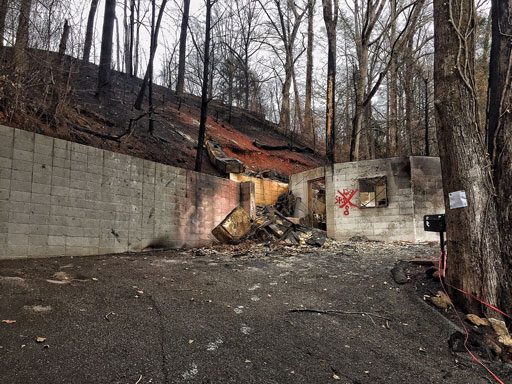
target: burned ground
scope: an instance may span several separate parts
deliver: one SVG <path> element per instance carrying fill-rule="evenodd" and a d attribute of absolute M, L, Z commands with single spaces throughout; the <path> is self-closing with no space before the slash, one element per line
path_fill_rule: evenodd
<path fill-rule="evenodd" d="M 396 286 L 389 274 L 397 259 L 428 258 L 437 252 L 435 247 L 416 245 L 389 245 L 365 242 L 339 243 L 329 242 L 322 248 L 298 248 L 249 244 L 185 251 L 170 251 L 90 257 L 0 261 L 0 318 L 17 321 L 10 324 L 0 322 L 0 381 L 12 383 L 183 383 L 461 383 L 489 383 L 485 372 L 462 354 L 453 355 L 446 342 L 456 328 L 424 301 L 411 284 Z M 508 368 L 492 365 L 506 383 L 512 378 Z M 340 311 L 336 313 L 312 313 L 305 310 Z M 41 344 L 36 342 L 37 337 L 46 338 Z"/>
<path fill-rule="evenodd" d="M 113 70 L 112 94 L 107 100 L 99 100 L 96 94 L 98 66 L 67 56 L 60 57 L 55 53 L 29 49 L 29 69 L 25 76 L 14 79 L 11 61 L 12 48 L 1 48 L 0 61 L 3 65 L 0 74 L 0 123 L 11 126 L 55 137 L 187 169 L 194 169 L 200 110 L 200 97 L 188 94 L 178 98 L 170 88 L 154 85 L 155 131 L 153 136 L 148 131 L 149 116 L 147 103 L 139 112 L 132 107 L 143 80 Z M 267 150 L 256 147 L 253 143 L 257 141 L 272 145 L 287 145 L 295 143 L 297 139 L 280 134 L 275 124 L 264 119 L 262 115 L 235 107 L 229 108 L 220 101 L 211 101 L 207 124 L 207 137 L 220 144 L 227 154 L 244 162 L 249 171 L 273 170 L 283 177 L 325 164 L 324 158 L 316 154 L 304 153 L 288 150 Z M 221 175 L 204 157 L 203 172 L 216 175 Z M 131 125 L 133 132 L 127 132 Z M 124 134 L 123 139 L 115 139 Z"/>

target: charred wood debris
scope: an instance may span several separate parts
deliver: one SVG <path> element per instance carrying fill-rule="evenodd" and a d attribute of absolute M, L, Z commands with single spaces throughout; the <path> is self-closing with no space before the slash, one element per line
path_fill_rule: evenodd
<path fill-rule="evenodd" d="M 251 219 L 248 213 L 240 207 L 233 210 L 212 232 L 216 239 L 221 243 L 236 244 L 246 241 L 282 243 L 288 245 L 298 246 L 303 245 L 322 247 L 326 240 L 326 232 L 322 230 L 306 226 L 302 224 L 299 218 L 291 217 L 295 210 L 296 199 L 292 193 L 288 192 L 281 195 L 274 206 L 257 206 L 255 219 Z"/>

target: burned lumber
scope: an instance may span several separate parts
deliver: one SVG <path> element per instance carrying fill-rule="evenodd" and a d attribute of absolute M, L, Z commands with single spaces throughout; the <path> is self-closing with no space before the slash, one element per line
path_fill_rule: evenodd
<path fill-rule="evenodd" d="M 245 168 L 244 164 L 240 160 L 227 156 L 220 146 L 220 145 L 211 140 L 207 140 L 205 145 L 207 150 L 208 157 L 211 163 L 221 172 L 225 174 L 234 173 L 240 173 L 244 172 Z"/>
<path fill-rule="evenodd" d="M 240 242 L 248 234 L 251 229 L 252 221 L 248 213 L 241 207 L 237 207 L 216 227 L 212 231 L 212 233 L 219 242 L 224 243 L 229 243 L 231 244 Z"/>
<path fill-rule="evenodd" d="M 311 148 L 305 147 L 301 147 L 290 144 L 284 145 L 272 145 L 263 143 L 257 140 L 256 140 L 252 142 L 254 146 L 260 149 L 272 151 L 277 150 L 287 150 L 296 152 L 301 153 L 308 153 L 313 154 L 314 152 Z"/>

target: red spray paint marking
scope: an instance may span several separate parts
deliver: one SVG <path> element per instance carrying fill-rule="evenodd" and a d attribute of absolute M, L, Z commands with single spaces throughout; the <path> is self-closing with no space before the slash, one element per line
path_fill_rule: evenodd
<path fill-rule="evenodd" d="M 350 190 L 346 189 L 343 189 L 343 191 L 338 190 L 338 194 L 336 197 L 336 204 L 339 205 L 339 208 L 342 209 L 344 208 L 344 215 L 346 216 L 350 214 L 350 207 L 359 208 L 357 205 L 352 202 L 352 200 L 358 191 L 357 189 Z"/>

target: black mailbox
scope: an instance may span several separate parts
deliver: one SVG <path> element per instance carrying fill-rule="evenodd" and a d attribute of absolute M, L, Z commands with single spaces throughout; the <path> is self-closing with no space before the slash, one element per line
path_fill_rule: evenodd
<path fill-rule="evenodd" d="M 446 229 L 445 214 L 439 214 L 437 215 L 425 215 L 424 218 L 424 229 L 425 231 L 434 232 L 446 232 Z"/>

